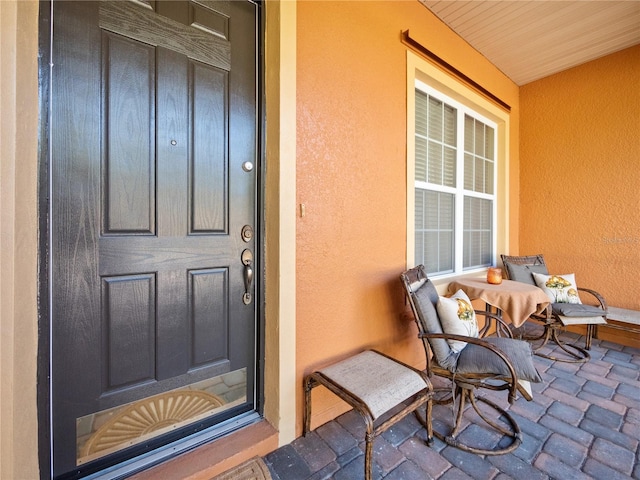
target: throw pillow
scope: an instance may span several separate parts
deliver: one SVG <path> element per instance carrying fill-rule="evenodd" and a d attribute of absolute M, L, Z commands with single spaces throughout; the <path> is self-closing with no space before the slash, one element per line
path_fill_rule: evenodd
<path fill-rule="evenodd" d="M 458 290 L 452 297 L 439 297 L 437 305 L 437 310 L 444 333 L 473 337 L 478 338 L 478 328 L 477 321 L 473 307 L 466 293 L 462 290 Z M 467 342 L 456 340 L 447 340 L 452 351 L 456 353 L 460 352 L 467 344 Z"/>
<path fill-rule="evenodd" d="M 575 280 L 575 274 L 551 275 L 546 275 L 533 273 L 534 278 L 538 287 L 544 291 L 550 299 L 552 303 L 564 303 L 581 304 Z"/>

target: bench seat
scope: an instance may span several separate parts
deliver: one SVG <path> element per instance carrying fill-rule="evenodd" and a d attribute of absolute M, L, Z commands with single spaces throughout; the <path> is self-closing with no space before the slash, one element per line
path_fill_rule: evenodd
<path fill-rule="evenodd" d="M 618 323 L 615 324 L 610 322 L 605 325 L 609 328 L 618 329 L 635 333 L 640 333 L 640 311 L 615 307 L 608 307 L 607 319 Z"/>

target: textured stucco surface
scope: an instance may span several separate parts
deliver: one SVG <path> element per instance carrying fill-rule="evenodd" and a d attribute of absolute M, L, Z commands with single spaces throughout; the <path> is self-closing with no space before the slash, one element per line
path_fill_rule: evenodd
<path fill-rule="evenodd" d="M 489 85 L 493 93 L 514 106 L 513 125 L 517 125 L 518 89 L 512 82 L 438 20 L 418 2 L 382 2 L 306 1 L 298 3 L 297 104 L 297 202 L 305 205 L 305 215 L 298 218 L 297 235 L 297 301 L 296 348 L 298 380 L 301 387 L 303 375 L 322 365 L 368 347 L 375 347 L 410 363 L 424 362 L 424 355 L 416 339 L 413 325 L 401 316 L 404 301 L 398 274 L 406 268 L 406 185 L 407 47 L 401 43 L 401 31 L 407 29 L 430 49 L 483 85 Z M 321 389 L 314 393 L 314 425 L 333 417 L 346 405 Z M 302 412 L 301 388 L 298 392 L 298 412 Z M 517 157 L 517 143 L 511 155 L 515 165 Z M 517 140 L 517 131 L 510 137 Z"/>
<path fill-rule="evenodd" d="M 640 310 L 639 281 L 640 261 L 640 81 L 640 46 L 636 46 L 524 86 L 521 90 L 521 149 L 520 254 L 544 253 L 551 270 L 555 273 L 576 273 L 578 285 L 592 288 L 603 294 L 611 305 Z"/>

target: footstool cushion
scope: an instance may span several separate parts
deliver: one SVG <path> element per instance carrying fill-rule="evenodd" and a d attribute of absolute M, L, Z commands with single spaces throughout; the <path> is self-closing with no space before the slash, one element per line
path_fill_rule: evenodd
<path fill-rule="evenodd" d="M 421 406 L 426 404 L 427 410 L 424 420 L 421 416 L 417 415 L 427 430 L 427 442 L 430 443 L 432 438 L 431 413 L 432 386 L 425 373 L 374 350 L 368 350 L 319 370 L 305 377 L 304 384 L 305 391 L 304 436 L 310 429 L 311 407 L 311 389 L 322 384 L 346 402 L 361 414 L 366 423 L 365 479 L 371 479 L 371 465 L 372 445 L 373 439 L 410 413 L 414 412 Z M 376 426 L 376 421 L 386 413 L 410 399 L 409 404 Z"/>
<path fill-rule="evenodd" d="M 387 357 L 369 350 L 320 370 L 318 372 L 335 384 L 347 390 L 367 406 L 374 420 L 382 415 L 413 395 L 425 389 L 429 385 L 419 373 Z"/>

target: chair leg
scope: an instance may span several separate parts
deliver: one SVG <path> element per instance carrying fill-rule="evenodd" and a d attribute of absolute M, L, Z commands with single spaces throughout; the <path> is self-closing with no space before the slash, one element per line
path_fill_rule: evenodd
<path fill-rule="evenodd" d="M 425 428 L 427 432 L 427 438 L 426 442 L 427 446 L 432 446 L 434 442 L 434 434 L 432 418 L 433 412 L 433 400 L 430 398 L 427 402 L 425 408 L 425 415 L 423 416 L 417 408 L 414 412 L 414 414 L 418 420 Z"/>
<path fill-rule="evenodd" d="M 315 385 L 312 376 L 307 376 L 304 381 L 304 401 L 303 436 L 306 436 L 310 430 L 311 410 L 311 391 Z"/>
<path fill-rule="evenodd" d="M 585 342 L 585 349 L 590 351 L 591 347 L 592 340 L 595 336 L 597 339 L 597 324 L 587 324 L 587 330 Z"/>
<path fill-rule="evenodd" d="M 499 455 L 509 453 L 516 449 L 522 442 L 522 432 L 514 418 L 502 408 L 488 399 L 483 397 L 476 397 L 473 388 L 465 387 L 457 387 L 459 390 L 460 401 L 457 409 L 454 427 L 448 435 L 443 434 L 434 430 L 434 435 L 442 441 L 453 447 L 475 454 L 486 455 Z M 487 449 L 465 445 L 456 438 L 461 428 L 462 424 L 463 414 L 467 399 L 478 416 L 493 429 L 513 440 L 506 447 Z M 476 402 L 482 402 L 494 410 L 497 414 L 495 418 L 503 417 L 507 423 L 506 427 L 501 426 L 492 420 L 485 414 L 480 409 Z"/>
<path fill-rule="evenodd" d="M 432 419 L 433 403 L 432 398 L 430 398 L 427 403 L 426 408 L 426 417 L 427 425 L 426 423 L 427 435 L 427 442 L 426 442 L 428 446 L 432 446 L 434 442 L 433 435 L 434 435 Z"/>
<path fill-rule="evenodd" d="M 453 430 L 450 432 L 449 437 L 454 438 L 456 437 L 458 433 L 462 423 L 462 417 L 466 403 L 466 400 L 472 390 L 467 388 L 462 388 L 458 386 L 456 388 L 457 394 L 459 398 L 459 405 L 457 409 L 455 422 Z"/>
<path fill-rule="evenodd" d="M 543 332 L 539 335 L 520 335 L 520 339 L 527 341 L 532 343 L 532 349 L 535 355 L 555 361 L 570 363 L 583 363 L 589 360 L 590 356 L 587 350 L 591 349 L 591 344 L 594 333 L 594 325 L 587 325 L 587 332 L 585 340 L 585 347 L 584 349 L 575 345 L 566 343 L 559 339 L 558 334 L 559 325 L 553 324 L 544 324 Z M 542 353 L 539 351 L 550 342 L 555 343 L 569 357 L 558 357 Z M 542 341 L 536 344 L 540 340 Z"/>
<path fill-rule="evenodd" d="M 482 397 L 476 398 L 472 391 L 470 395 L 470 402 L 478 415 L 488 424 L 493 428 L 505 435 L 517 437 L 521 432 L 520 428 L 508 413 L 503 413 L 506 418 L 510 419 L 511 429 L 504 428 L 483 413 L 479 408 L 475 400 L 480 401 L 490 406 L 494 409 L 502 410 L 497 404 L 486 398 Z"/>
<path fill-rule="evenodd" d="M 535 355 L 555 361 L 567 363 L 583 363 L 590 360 L 590 355 L 587 350 L 572 344 L 566 343 L 559 339 L 558 334 L 558 327 L 554 326 L 548 326 L 551 334 L 551 339 L 563 352 L 567 354 L 569 358 L 543 354 L 538 352 L 539 347 L 534 350 Z M 587 342 L 589 349 L 590 347 L 591 340 L 587 334 Z M 588 328 L 588 333 L 592 332 Z"/>
<path fill-rule="evenodd" d="M 522 340 L 533 343 L 542 340 L 541 344 L 535 348 L 540 348 L 548 342 L 550 338 L 550 333 L 548 330 L 548 324 L 543 324 L 543 328 L 542 333 L 538 334 L 528 334 L 526 331 L 526 326 L 524 325 L 520 327 L 511 329 L 513 337 Z"/>
<path fill-rule="evenodd" d="M 365 480 L 371 480 L 372 476 L 372 456 L 374 435 L 373 432 L 367 431 L 365 438 L 366 439 L 365 444 Z"/>

